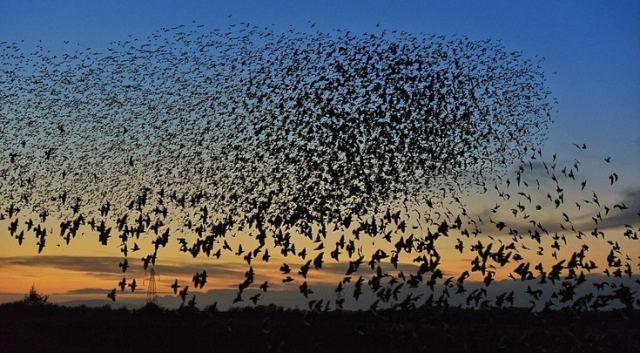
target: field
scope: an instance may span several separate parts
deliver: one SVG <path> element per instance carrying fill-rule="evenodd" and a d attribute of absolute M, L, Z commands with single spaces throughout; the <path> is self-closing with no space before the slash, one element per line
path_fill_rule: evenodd
<path fill-rule="evenodd" d="M 20 302 L 0 305 L 0 352 L 230 352 L 431 352 L 438 351 L 483 352 L 640 352 L 640 311 L 577 312 L 561 311 L 534 313 L 521 309 L 496 309 L 476 310 L 431 307 L 408 311 L 380 311 L 376 312 L 352 311 L 317 312 L 284 310 L 272 306 L 223 312 L 185 308 L 177 310 L 167 310 L 151 305 L 137 310 L 59 306 L 55 305 L 31 305 Z"/>

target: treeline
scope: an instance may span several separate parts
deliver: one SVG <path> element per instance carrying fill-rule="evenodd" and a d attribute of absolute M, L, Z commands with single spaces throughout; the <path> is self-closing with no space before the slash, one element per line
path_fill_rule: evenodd
<path fill-rule="evenodd" d="M 20 302 L 0 305 L 0 352 L 138 352 L 142 351 L 167 352 L 366 352 L 483 351 L 507 352 L 516 349 L 520 352 L 560 351 L 565 352 L 640 352 L 640 310 L 631 310 L 587 312 L 557 311 L 534 313 L 524 309 L 493 309 L 473 310 L 456 308 L 432 307 L 413 310 L 349 311 L 322 312 L 284 309 L 275 305 L 240 308 L 222 312 L 211 306 L 203 310 L 188 306 L 171 310 L 151 304 L 139 309 L 100 307 L 69 307 L 25 300 Z"/>

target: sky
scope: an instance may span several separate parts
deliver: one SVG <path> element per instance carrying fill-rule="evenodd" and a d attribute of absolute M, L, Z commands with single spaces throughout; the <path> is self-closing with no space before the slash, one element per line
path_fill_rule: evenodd
<path fill-rule="evenodd" d="M 444 34 L 464 34 L 473 39 L 495 39 L 503 41 L 507 48 L 522 51 L 529 56 L 544 57 L 552 91 L 559 101 L 551 143 L 560 145 L 562 140 L 585 141 L 620 152 L 635 146 L 637 152 L 640 142 L 640 71 L 637 67 L 640 60 L 640 4 L 636 1 L 544 1 L 515 2 L 511 1 L 321 1 L 145 1 L 1 1 L 0 40 L 43 41 L 52 48 L 66 40 L 75 41 L 94 47 L 106 46 L 109 41 L 122 39 L 129 35 L 143 36 L 157 29 L 196 21 L 207 25 L 223 27 L 232 22 L 243 22 L 285 29 L 290 25 L 303 30 L 311 20 L 320 30 L 348 29 L 357 32 L 373 31 L 378 24 L 386 28 L 416 32 Z"/>
<path fill-rule="evenodd" d="M 195 21 L 208 26 L 223 28 L 231 23 L 243 22 L 285 30 L 290 26 L 304 30 L 310 22 L 323 31 L 346 29 L 356 32 L 376 31 L 377 26 L 416 33 L 453 34 L 465 35 L 473 39 L 492 39 L 502 41 L 507 49 L 522 51 L 527 57 L 545 57 L 544 67 L 553 96 L 558 102 L 553 112 L 553 123 L 545 149 L 569 156 L 575 153 L 573 143 L 587 143 L 591 149 L 582 156 L 594 177 L 605 181 L 609 171 L 598 167 L 605 156 L 614 155 L 615 169 L 624 177 L 619 196 L 632 195 L 640 186 L 640 3 L 636 1 L 313 1 L 105 1 L 16 1 L 0 0 L 0 41 L 42 42 L 50 49 L 62 48 L 63 41 L 77 42 L 84 46 L 97 48 L 106 47 L 108 42 L 123 39 L 130 35 L 143 37 L 161 27 L 170 27 Z M 45 291 L 61 293 L 87 287 L 78 275 L 82 268 L 43 261 L 49 272 L 36 267 L 39 261 L 25 258 L 34 254 L 1 244 L 10 240 L 0 236 L 0 257 L 25 256 L 21 271 L 0 271 L 0 282 L 20 283 L 20 287 L 0 284 L 0 292 L 13 299 L 29 282 L 42 283 Z M 118 257 L 117 250 L 95 249 L 77 244 L 76 255 Z M 9 276 L 22 277 L 23 281 L 5 281 Z M 632 243 L 631 253 L 640 254 L 637 244 Z M 95 280 L 93 287 L 101 287 L 107 282 Z"/>

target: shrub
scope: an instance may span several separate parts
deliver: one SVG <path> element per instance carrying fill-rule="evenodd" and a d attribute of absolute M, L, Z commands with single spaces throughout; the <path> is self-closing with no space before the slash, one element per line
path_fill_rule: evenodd
<path fill-rule="evenodd" d="M 46 304 L 48 300 L 48 296 L 38 293 L 36 289 L 35 290 L 35 285 L 32 285 L 31 289 L 30 289 L 28 294 L 25 295 L 24 299 L 24 303 L 31 305 L 42 305 Z"/>

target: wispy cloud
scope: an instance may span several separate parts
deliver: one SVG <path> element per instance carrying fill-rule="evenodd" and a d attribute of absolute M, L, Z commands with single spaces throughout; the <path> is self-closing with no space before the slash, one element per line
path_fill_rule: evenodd
<path fill-rule="evenodd" d="M 501 280 L 493 282 L 488 288 L 482 282 L 470 281 L 464 285 L 468 293 L 479 288 L 485 288 L 488 294 L 486 298 L 492 301 L 501 293 L 512 291 L 516 292 L 516 306 L 530 306 L 529 297 L 525 292 L 527 287 L 543 290 L 542 298 L 538 301 L 539 309 L 547 299 L 549 299 L 553 291 L 558 289 L 559 282 L 555 286 L 549 282 L 541 284 L 536 281 L 526 281 Z M 296 284 L 277 291 L 271 291 L 261 294 L 260 304 L 274 304 L 289 308 L 306 308 L 309 300 L 329 300 L 332 304 L 336 297 L 333 286 L 325 284 L 310 285 L 313 292 L 307 300 L 300 294 Z M 67 305 L 77 305 L 100 306 L 104 305 L 138 307 L 146 303 L 143 295 L 120 294 L 116 303 L 109 302 L 105 296 L 107 291 L 93 288 L 85 288 L 65 293 L 53 298 L 57 302 Z M 237 293 L 236 289 L 219 289 L 190 293 L 196 296 L 197 304 L 201 309 L 216 302 L 220 309 L 225 310 L 233 307 L 253 305 L 247 298 L 259 292 L 257 288 L 248 288 L 243 295 L 244 300 L 237 304 L 231 304 Z M 353 297 L 353 290 L 352 286 L 347 285 L 343 294 L 345 301 L 345 308 L 353 310 L 367 309 L 376 299 L 375 293 L 365 287 L 361 297 L 357 302 Z M 417 303 L 423 303 L 432 292 L 436 298 L 442 293 L 443 287 L 441 283 L 436 285 L 433 292 L 424 286 L 417 288 L 411 288 L 404 286 L 398 293 L 399 301 L 410 294 L 421 298 Z M 593 291 L 592 283 L 612 280 L 603 275 L 589 274 L 587 283 L 576 288 L 576 298 L 589 292 Z M 182 301 L 178 297 L 172 294 L 161 294 L 158 299 L 159 304 L 168 308 L 177 308 Z M 621 278 L 613 281 L 628 286 L 634 291 L 640 291 L 640 285 L 637 281 L 638 276 L 631 278 Z M 452 305 L 464 305 L 467 295 L 453 295 L 448 302 Z M 94 291 L 99 291 L 98 296 L 88 298 L 83 294 L 88 294 Z M 600 294 L 610 293 L 611 288 L 595 293 Z M 388 307 L 394 303 L 387 304 L 381 303 L 380 307 Z"/>

